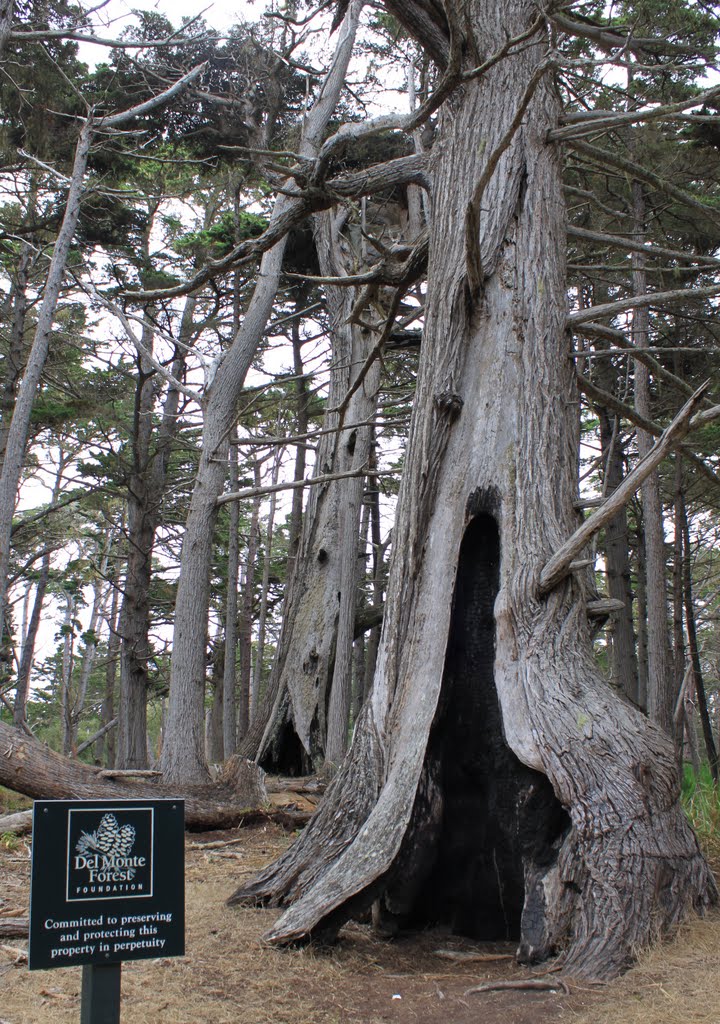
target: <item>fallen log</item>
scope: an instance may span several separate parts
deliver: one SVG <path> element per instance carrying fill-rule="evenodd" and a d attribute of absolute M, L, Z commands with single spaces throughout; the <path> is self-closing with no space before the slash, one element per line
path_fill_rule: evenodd
<path fill-rule="evenodd" d="M 22 918 L 0 918 L 0 938 L 20 938 L 27 937 L 29 932 L 29 918 L 24 917 Z"/>
<path fill-rule="evenodd" d="M 22 835 L 32 831 L 32 810 L 27 810 L 7 815 L 0 817 L 0 836 L 9 835 Z"/>
<path fill-rule="evenodd" d="M 158 779 L 138 779 L 133 777 L 103 778 L 97 768 L 58 754 L 36 740 L 5 724 L 0 722 L 0 784 L 34 799 L 147 799 L 180 798 L 185 800 L 185 826 L 192 831 L 212 830 L 236 826 L 251 810 L 262 806 L 267 800 L 263 772 L 255 763 L 239 757 L 230 758 L 215 781 L 201 786 L 166 786 Z"/>

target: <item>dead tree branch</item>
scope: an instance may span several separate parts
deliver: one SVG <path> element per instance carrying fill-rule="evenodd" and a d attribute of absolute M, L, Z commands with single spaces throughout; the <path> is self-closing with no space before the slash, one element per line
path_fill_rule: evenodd
<path fill-rule="evenodd" d="M 698 418 L 693 415 L 709 385 L 707 381 L 682 408 L 649 452 L 625 478 L 622 482 L 585 521 L 551 558 L 540 573 L 539 590 L 541 595 L 547 594 L 570 573 L 572 564 L 588 543 L 591 537 L 601 529 L 623 508 L 643 482 L 691 429 Z M 702 413 L 703 423 L 708 422 L 708 413 Z M 720 407 L 716 407 L 717 411 L 713 418 L 720 418 Z"/>

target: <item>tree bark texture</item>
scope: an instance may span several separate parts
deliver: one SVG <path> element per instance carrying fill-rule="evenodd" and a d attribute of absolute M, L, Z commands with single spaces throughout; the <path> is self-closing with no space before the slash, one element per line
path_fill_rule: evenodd
<path fill-rule="evenodd" d="M 433 152 L 433 213 L 425 325 L 416 400 L 399 500 L 381 644 L 372 694 L 364 707 L 352 747 L 314 820 L 287 854 L 232 897 L 288 906 L 267 938 L 279 944 L 336 927 L 374 900 L 380 914 L 445 922 L 476 935 L 517 938 L 523 960 L 540 960 L 560 949 L 568 973 L 593 978 L 611 977 L 654 937 L 673 928 L 691 906 L 701 909 L 717 896 L 712 877 L 680 808 L 674 752 L 669 738 L 607 685 L 593 663 L 585 602 L 589 580 L 576 571 L 543 597 L 538 585 L 541 569 L 577 526 L 577 400 L 566 325 L 564 214 L 559 156 L 546 135 L 558 122 L 559 105 L 550 74 L 536 75 L 546 48 L 542 40 L 498 64 L 482 78 L 464 83 L 444 105 Z M 536 11 L 527 0 L 475 0 L 464 7 L 469 52 L 492 53 L 532 22 Z M 519 129 L 508 132 L 534 81 L 537 85 Z M 447 900 L 433 899 L 435 884 L 442 884 Z"/>
<path fill-rule="evenodd" d="M 269 319 L 280 278 L 287 235 L 262 257 L 257 283 L 240 328 L 218 369 L 207 396 L 201 455 L 187 518 L 181 558 L 181 571 L 176 602 L 170 689 L 162 761 L 167 781 L 207 782 L 208 773 L 204 750 L 204 705 L 208 607 L 213 536 L 218 496 L 222 491 L 226 476 L 229 439 L 246 374 Z M 326 126 L 336 106 L 351 54 L 360 8 L 357 0 L 352 1 L 341 27 L 333 65 L 324 82 L 317 100 L 307 115 L 300 145 L 301 156 L 314 157 Z M 297 200 L 289 196 L 279 196 L 270 223 L 276 223 Z"/>

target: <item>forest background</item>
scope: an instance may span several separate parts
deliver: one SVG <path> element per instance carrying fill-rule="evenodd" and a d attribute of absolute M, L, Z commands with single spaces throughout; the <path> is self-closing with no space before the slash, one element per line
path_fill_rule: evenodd
<path fill-rule="evenodd" d="M 0 29 L 3 178 L 0 553 L 3 719 L 69 755 L 112 767 L 142 770 L 159 764 L 170 782 L 197 783 L 237 751 L 283 773 L 335 772 L 346 751 L 375 676 L 393 540 L 393 513 L 406 454 L 426 299 L 427 230 L 433 215 L 426 174 L 436 144 L 444 54 L 420 47 L 388 10 L 366 6 L 354 45 L 338 13 L 276 3 L 266 18 L 218 36 L 198 17 L 178 28 L 157 12 L 143 12 L 91 70 L 77 48 L 100 27 L 75 5 L 7 5 Z M 703 778 L 709 818 L 716 813 L 720 716 L 718 610 L 717 429 L 713 393 L 717 360 L 718 114 L 716 6 L 703 3 L 555 4 L 544 13 L 564 115 L 550 136 L 562 151 L 568 223 L 566 289 L 581 442 L 577 514 L 601 510 L 693 394 L 693 431 L 604 522 L 569 571 L 587 576 L 597 664 L 609 685 L 669 734 L 689 766 L 688 787 Z M 469 224 L 485 215 L 483 175 L 466 212 Z M 51 653 L 40 657 L 38 642 L 52 621 Z M 483 260 L 467 252 L 470 284 Z M 506 54 L 522 51 L 521 38 L 508 40 Z M 446 414 L 459 414 L 448 391 Z"/>

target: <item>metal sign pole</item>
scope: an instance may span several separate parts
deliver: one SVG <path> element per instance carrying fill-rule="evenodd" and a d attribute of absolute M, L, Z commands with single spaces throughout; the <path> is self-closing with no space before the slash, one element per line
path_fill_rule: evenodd
<path fill-rule="evenodd" d="M 82 973 L 81 1004 L 80 1024 L 120 1024 L 121 964 L 119 962 L 107 964 L 87 964 L 83 966 Z"/>

